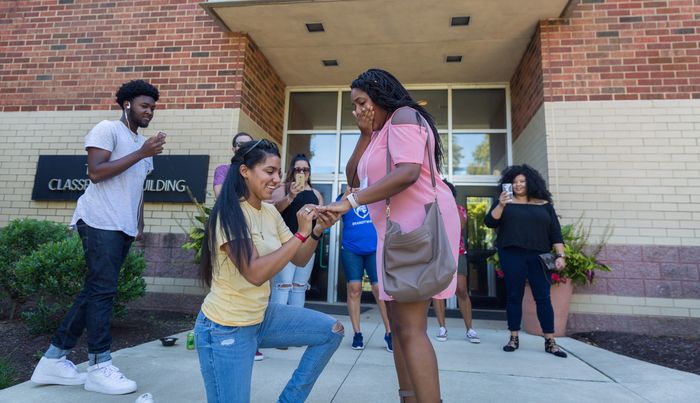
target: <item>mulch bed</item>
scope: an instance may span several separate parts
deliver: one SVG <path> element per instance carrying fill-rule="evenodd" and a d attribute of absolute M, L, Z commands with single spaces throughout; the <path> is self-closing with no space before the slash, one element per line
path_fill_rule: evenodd
<path fill-rule="evenodd" d="M 685 337 L 654 335 L 645 335 L 617 332 L 596 331 L 597 332 L 575 333 L 571 337 L 589 344 L 623 355 L 655 364 L 700 375 L 700 337 Z"/>
<path fill-rule="evenodd" d="M 134 346 L 193 328 L 196 315 L 183 313 L 158 311 L 130 310 L 126 317 L 113 320 L 112 325 L 112 351 Z M 30 335 L 24 323 L 20 319 L 8 320 L 4 317 L 0 322 L 0 357 L 9 359 L 16 377 L 15 383 L 20 383 L 29 379 L 37 362 L 50 343 L 51 335 Z M 84 333 L 76 347 L 67 357 L 74 362 L 79 363 L 87 360 L 87 354 L 86 333 Z M 184 344 L 185 340 L 178 340 Z"/>

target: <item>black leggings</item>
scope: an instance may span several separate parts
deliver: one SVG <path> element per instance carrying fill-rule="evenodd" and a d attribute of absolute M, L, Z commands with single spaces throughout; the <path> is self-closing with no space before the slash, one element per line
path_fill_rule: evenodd
<path fill-rule="evenodd" d="M 507 295 L 507 303 L 506 308 L 509 331 L 520 331 L 522 312 L 522 303 L 526 279 L 530 285 L 537 308 L 537 314 L 543 333 L 554 333 L 554 318 L 550 295 L 550 287 L 538 258 L 541 252 L 512 247 L 499 248 L 499 261 L 503 271 Z"/>

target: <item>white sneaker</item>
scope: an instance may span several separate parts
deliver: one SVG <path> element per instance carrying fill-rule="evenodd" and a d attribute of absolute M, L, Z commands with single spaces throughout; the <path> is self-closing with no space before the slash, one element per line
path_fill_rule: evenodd
<path fill-rule="evenodd" d="M 137 390 L 137 383 L 125 377 L 118 368 L 112 365 L 112 360 L 106 362 L 97 364 L 93 366 L 88 367 L 88 372 L 87 379 L 84 386 L 85 390 L 106 394 L 110 394 L 114 395 L 131 393 Z"/>
<path fill-rule="evenodd" d="M 480 343 L 480 339 L 477 333 L 474 329 L 469 329 L 466 333 L 467 340 L 472 343 L 474 344 L 478 344 Z"/>
<path fill-rule="evenodd" d="M 36 367 L 31 377 L 31 381 L 38 384 L 78 385 L 83 385 L 86 381 L 87 374 L 79 372 L 74 364 L 65 357 L 54 359 L 42 357 Z"/>
<path fill-rule="evenodd" d="M 442 342 L 446 341 L 447 339 L 447 329 L 444 327 L 440 327 L 439 330 L 437 337 L 436 335 L 436 340 Z"/>
<path fill-rule="evenodd" d="M 145 393 L 141 395 L 136 399 L 135 403 L 155 403 L 155 401 L 153 397 L 150 393 Z"/>

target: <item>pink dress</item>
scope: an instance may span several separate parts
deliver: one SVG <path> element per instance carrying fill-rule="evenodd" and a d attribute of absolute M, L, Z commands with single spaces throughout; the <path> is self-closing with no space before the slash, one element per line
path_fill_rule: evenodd
<path fill-rule="evenodd" d="M 417 182 L 401 192 L 391 197 L 391 219 L 400 225 L 402 232 L 409 232 L 420 226 L 425 218 L 424 205 L 433 201 L 434 196 L 432 188 L 428 156 L 426 152 L 426 130 L 415 124 L 392 124 L 391 117 L 380 131 L 373 133 L 371 141 L 358 163 L 358 176 L 367 186 L 371 186 L 386 175 L 386 155 L 387 135 L 390 134 L 391 155 L 394 166 L 401 163 L 411 163 L 422 164 L 421 173 Z M 438 203 L 445 224 L 445 228 L 452 247 L 452 253 L 457 263 L 460 236 L 460 222 L 455 201 L 450 189 L 444 184 L 439 176 L 439 172 L 435 169 Z M 367 205 L 377 233 L 377 251 L 376 256 L 379 293 L 382 300 L 392 300 L 383 290 L 383 246 L 386 227 L 385 200 Z M 456 274 L 447 289 L 438 294 L 434 298 L 445 299 L 454 295 L 456 288 Z M 430 152 L 434 153 L 434 138 L 431 133 Z M 425 122 L 423 128 L 430 128 Z"/>

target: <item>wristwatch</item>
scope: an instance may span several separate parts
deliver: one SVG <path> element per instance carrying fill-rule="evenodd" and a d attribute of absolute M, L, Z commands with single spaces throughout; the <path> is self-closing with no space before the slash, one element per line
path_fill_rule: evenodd
<path fill-rule="evenodd" d="M 321 238 L 323 234 L 322 232 L 321 236 L 316 236 L 314 232 L 312 231 L 310 235 L 310 237 L 314 240 L 319 241 Z"/>

